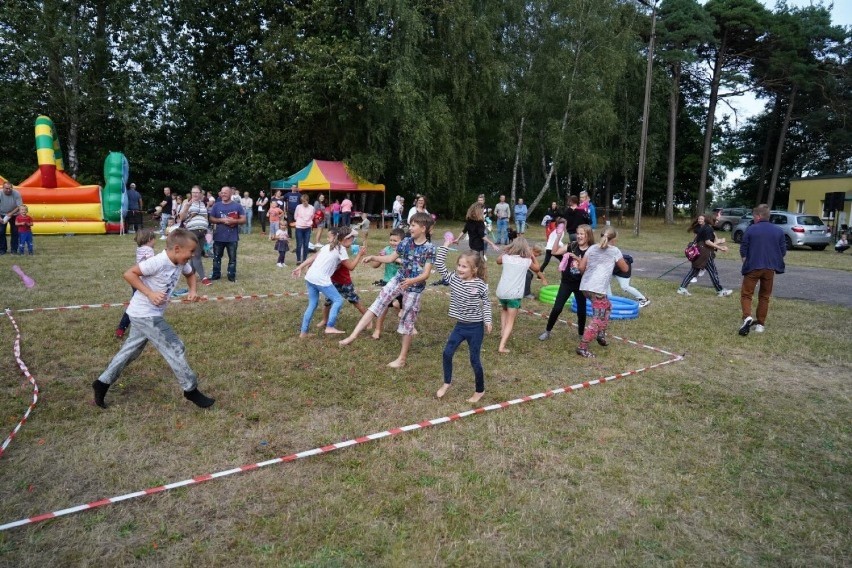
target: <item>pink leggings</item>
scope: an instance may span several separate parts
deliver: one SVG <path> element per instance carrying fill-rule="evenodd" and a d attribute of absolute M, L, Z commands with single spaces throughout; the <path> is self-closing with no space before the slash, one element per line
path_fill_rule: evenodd
<path fill-rule="evenodd" d="M 599 334 L 605 333 L 610 317 L 612 305 L 608 298 L 605 294 L 597 294 L 586 292 L 587 296 L 591 298 L 592 310 L 590 315 L 591 321 L 586 326 L 579 346 L 583 349 L 587 349 L 591 341 Z"/>

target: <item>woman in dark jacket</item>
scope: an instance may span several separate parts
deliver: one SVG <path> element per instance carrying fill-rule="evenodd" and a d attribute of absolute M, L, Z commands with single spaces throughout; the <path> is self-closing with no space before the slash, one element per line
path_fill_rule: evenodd
<path fill-rule="evenodd" d="M 724 246 L 725 240 L 721 239 L 717 240 L 712 227 L 714 223 L 714 216 L 699 215 L 688 228 L 688 232 L 693 232 L 695 236 L 695 241 L 702 253 L 692 261 L 691 269 L 684 278 L 676 293 L 690 297 L 691 293 L 687 289 L 693 277 L 697 276 L 700 270 L 706 270 L 719 297 L 730 296 L 733 290 L 723 288 L 719 281 L 718 272 L 714 260 L 716 251 L 727 252 L 728 248 Z"/>

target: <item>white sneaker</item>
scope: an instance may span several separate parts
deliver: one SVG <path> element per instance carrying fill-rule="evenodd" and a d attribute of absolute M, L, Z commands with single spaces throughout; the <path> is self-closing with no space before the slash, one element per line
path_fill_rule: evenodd
<path fill-rule="evenodd" d="M 765 330 L 764 326 L 759 324 L 755 324 L 757 325 L 754 325 L 753 329 L 755 333 L 763 333 Z"/>
<path fill-rule="evenodd" d="M 730 289 L 722 289 L 724 290 L 720 290 L 717 294 L 717 296 L 722 297 L 730 296 L 732 294 L 732 290 Z"/>
<path fill-rule="evenodd" d="M 706 270 L 704 269 L 700 269 L 698 276 L 699 278 L 704 276 L 706 272 Z"/>
<path fill-rule="evenodd" d="M 679 287 L 677 290 L 677 293 L 681 295 L 687 296 L 691 296 L 692 295 L 687 289 L 683 287 Z"/>
<path fill-rule="evenodd" d="M 638 302 L 639 308 L 642 308 L 650 304 L 651 302 L 651 300 L 647 298 L 644 298 Z"/>
<path fill-rule="evenodd" d="M 693 277 L 690 281 L 692 283 L 696 283 L 698 282 L 698 278 L 697 277 Z"/>
<path fill-rule="evenodd" d="M 740 336 L 747 336 L 749 333 L 753 322 L 753 318 L 751 316 L 747 316 L 744 320 L 738 332 Z"/>
<path fill-rule="evenodd" d="M 275 265 L 279 268 L 281 268 L 285 266 L 283 263 L 278 263 Z"/>

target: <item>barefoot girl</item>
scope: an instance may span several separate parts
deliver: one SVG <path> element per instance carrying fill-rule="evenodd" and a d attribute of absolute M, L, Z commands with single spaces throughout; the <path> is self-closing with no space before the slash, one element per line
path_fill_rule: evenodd
<path fill-rule="evenodd" d="M 526 239 L 519 236 L 503 250 L 503 254 L 497 257 L 497 263 L 503 265 L 503 271 L 496 290 L 496 294 L 501 306 L 501 337 L 498 352 L 503 353 L 509 352 L 506 346 L 513 329 L 514 323 L 523 297 L 527 270 L 530 270 L 542 279 L 539 266 Z"/>
<path fill-rule="evenodd" d="M 447 238 L 437 252 L 435 266 L 443 278 L 448 281 L 451 289 L 449 316 L 458 320 L 443 351 L 443 363 L 444 383 L 437 393 L 437 398 L 442 398 L 450 388 L 452 379 L 452 366 L 454 354 L 463 341 L 468 341 L 470 361 L 473 368 L 475 380 L 475 393 L 467 402 L 477 403 L 484 394 L 484 373 L 480 358 L 482 342 L 484 338 L 484 331 L 492 332 L 492 316 L 486 276 L 486 264 L 482 255 L 474 251 L 462 253 L 459 257 L 455 272 L 450 274 L 445 265 L 449 245 L 453 243 L 453 238 Z"/>
<path fill-rule="evenodd" d="M 617 237 L 616 231 L 608 225 L 600 232 L 601 238 L 599 243 L 591 246 L 580 260 L 580 270 L 583 274 L 580 286 L 581 291 L 591 298 L 592 306 L 592 321 L 585 330 L 575 353 L 584 357 L 593 358 L 594 354 L 588 351 L 589 344 L 594 337 L 601 346 L 606 346 L 607 342 L 605 334 L 608 324 L 612 306 L 606 294 L 614 267 L 618 267 L 622 271 L 626 271 L 628 267 L 620 250 L 613 245 Z"/>
<path fill-rule="evenodd" d="M 300 264 L 292 273 L 293 277 L 300 278 L 302 269 L 308 269 L 305 279 L 309 303 L 303 317 L 300 334 L 301 339 L 307 337 L 311 319 L 319 301 L 320 292 L 332 301 L 332 305 L 325 330 L 325 334 L 339 334 L 346 333 L 335 328 L 338 314 L 343 304 L 343 299 L 331 281 L 331 276 L 342 261 L 348 260 L 348 254 L 341 241 L 346 239 L 350 232 L 349 226 L 330 229 L 328 233 L 328 244 L 324 246 L 314 255 Z"/>
<path fill-rule="evenodd" d="M 428 239 L 430 230 L 434 223 L 430 214 L 417 212 L 409 219 L 411 236 L 404 239 L 392 254 L 379 256 L 368 256 L 363 259 L 366 264 L 375 261 L 385 264 L 395 262 L 398 258 L 402 259 L 402 265 L 395 277 L 383 287 L 378 297 L 363 316 L 351 334 L 339 343 L 342 347 L 352 343 L 374 318 L 382 314 L 397 296 L 403 293 L 403 306 L 397 332 L 403 335 L 401 349 L 397 359 L 387 365 L 393 368 L 402 368 L 405 364 L 415 330 L 416 320 L 420 310 L 422 292 L 429 277 L 435 257 L 435 247 Z"/>

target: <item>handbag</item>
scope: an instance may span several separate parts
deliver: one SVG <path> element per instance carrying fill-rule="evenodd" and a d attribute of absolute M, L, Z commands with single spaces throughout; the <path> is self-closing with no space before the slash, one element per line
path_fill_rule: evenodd
<path fill-rule="evenodd" d="M 693 261 L 699 257 L 701 253 L 701 251 L 699 247 L 695 241 L 691 241 L 685 248 L 684 253 L 688 261 Z"/>

